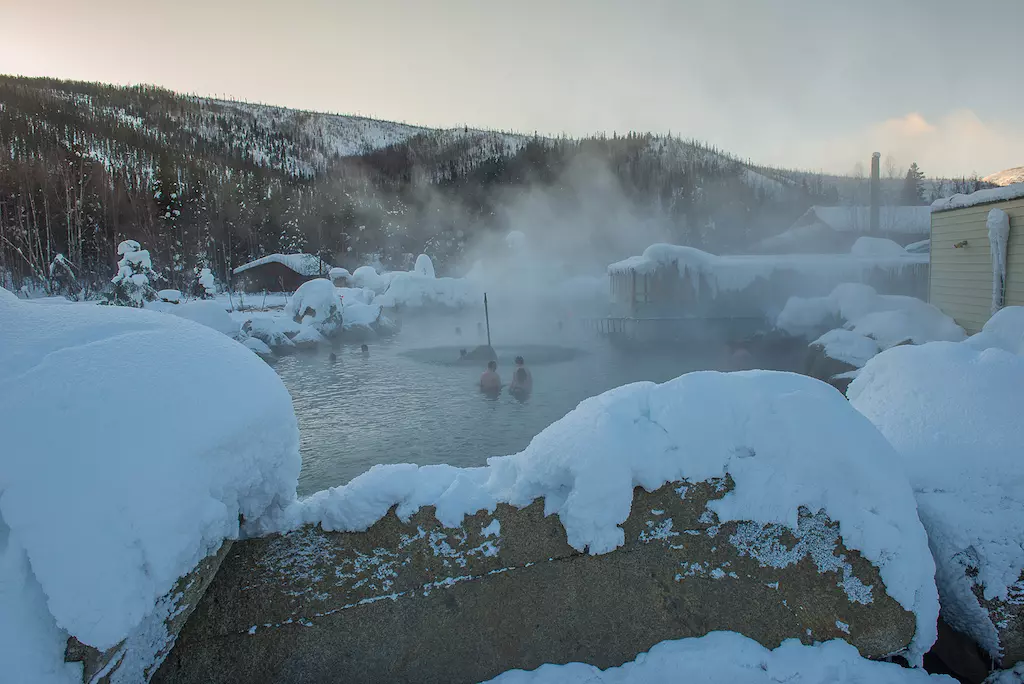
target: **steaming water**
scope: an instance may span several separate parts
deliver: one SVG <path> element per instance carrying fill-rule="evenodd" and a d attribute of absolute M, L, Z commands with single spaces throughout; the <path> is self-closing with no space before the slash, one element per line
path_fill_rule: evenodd
<path fill-rule="evenodd" d="M 364 357 L 357 347 L 341 347 L 336 362 L 329 362 L 329 348 L 312 355 L 295 355 L 282 359 L 275 367 L 291 393 L 299 422 L 303 463 L 299 484 L 300 496 L 344 483 L 378 463 L 452 464 L 458 466 L 484 466 L 488 457 L 515 453 L 526 447 L 533 436 L 574 408 L 582 400 L 622 384 L 643 380 L 662 382 L 692 370 L 720 367 L 721 352 L 693 353 L 626 352 L 595 338 L 578 339 L 569 344 L 496 346 L 503 383 L 511 380 L 511 358 L 522 353 L 533 375 L 533 395 L 521 403 L 504 392 L 496 399 L 487 398 L 476 389 L 483 363 L 448 364 L 446 360 L 458 357 L 458 347 L 417 348 L 417 335 L 406 329 L 396 338 L 371 344 L 370 354 Z"/>

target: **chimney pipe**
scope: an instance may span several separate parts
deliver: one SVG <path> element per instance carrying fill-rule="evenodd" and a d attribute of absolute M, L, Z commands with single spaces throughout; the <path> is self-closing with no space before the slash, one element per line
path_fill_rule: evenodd
<path fill-rule="evenodd" d="M 871 160 L 870 193 L 870 232 L 873 236 L 878 234 L 880 225 L 880 152 L 873 152 Z"/>

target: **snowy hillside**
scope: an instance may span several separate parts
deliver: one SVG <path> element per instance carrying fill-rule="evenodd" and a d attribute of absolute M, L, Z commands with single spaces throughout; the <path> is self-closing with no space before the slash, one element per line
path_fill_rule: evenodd
<path fill-rule="evenodd" d="M 1002 186 L 1024 182 L 1024 165 L 1003 170 L 984 177 L 983 180 L 998 186 Z"/>

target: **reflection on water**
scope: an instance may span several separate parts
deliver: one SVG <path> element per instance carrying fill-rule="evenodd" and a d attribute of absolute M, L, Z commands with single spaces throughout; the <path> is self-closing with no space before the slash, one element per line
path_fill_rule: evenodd
<path fill-rule="evenodd" d="M 480 393 L 478 382 L 484 363 L 430 363 L 439 353 L 445 358 L 459 347 L 412 352 L 418 338 L 405 329 L 398 338 L 372 344 L 368 355 L 361 354 L 357 346 L 335 349 L 336 361 L 329 360 L 330 348 L 315 354 L 298 354 L 282 359 L 275 367 L 291 393 L 300 425 L 303 465 L 299 485 L 300 496 L 344 483 L 377 463 L 450 464 L 460 466 L 484 466 L 488 457 L 515 453 L 526 447 L 533 436 L 574 408 L 582 400 L 622 384 L 643 380 L 662 382 L 689 371 L 716 367 L 721 359 L 707 354 L 634 352 L 620 351 L 595 338 L 576 343 L 577 350 L 535 345 L 497 347 L 502 382 L 509 383 L 513 369 L 511 358 L 522 353 L 533 374 L 533 393 L 520 402 L 505 390 L 495 398 Z"/>

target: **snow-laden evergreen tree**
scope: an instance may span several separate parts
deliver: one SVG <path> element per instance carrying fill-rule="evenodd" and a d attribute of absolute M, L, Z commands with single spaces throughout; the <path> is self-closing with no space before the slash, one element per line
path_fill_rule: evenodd
<path fill-rule="evenodd" d="M 171 258 L 166 274 L 173 285 L 180 286 L 180 275 L 184 269 L 188 253 L 183 233 L 183 223 L 181 219 L 183 201 L 177 168 L 165 156 L 159 164 L 153 184 L 154 196 L 159 224 L 159 234 L 167 252 L 157 252 L 166 254 Z"/>
<path fill-rule="evenodd" d="M 119 245 L 117 251 L 121 258 L 118 263 L 118 271 L 111 281 L 111 287 L 104 296 L 106 304 L 141 308 L 145 302 L 156 300 L 156 292 L 150 282 L 160 278 L 153 270 L 149 251 L 141 249 L 140 243 L 134 240 L 124 240 Z"/>
<path fill-rule="evenodd" d="M 919 205 L 923 203 L 924 199 L 924 182 L 925 176 L 920 170 L 915 161 L 910 166 L 905 177 L 904 184 L 901 195 L 901 203 L 904 205 Z"/>
<path fill-rule="evenodd" d="M 192 285 L 192 293 L 196 298 L 203 299 L 213 299 L 216 295 L 216 286 L 214 277 L 211 268 L 205 267 L 196 267 L 195 274 Z"/>
<path fill-rule="evenodd" d="M 55 291 L 63 293 L 69 300 L 78 301 L 82 293 L 82 288 L 75 274 L 73 265 L 62 253 L 58 253 L 49 266 L 50 283 Z"/>

